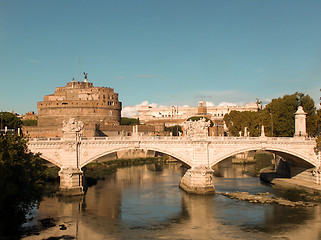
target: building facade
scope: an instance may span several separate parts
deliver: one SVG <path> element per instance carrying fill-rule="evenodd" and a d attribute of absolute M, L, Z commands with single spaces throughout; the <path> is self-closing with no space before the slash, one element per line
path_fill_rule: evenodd
<path fill-rule="evenodd" d="M 119 125 L 120 121 L 122 104 L 118 99 L 118 93 L 115 93 L 113 88 L 99 87 L 94 87 L 92 82 L 77 82 L 73 81 L 68 83 L 65 87 L 57 87 L 54 94 L 44 96 L 43 101 L 37 103 L 38 115 L 38 127 L 49 126 L 60 126 L 63 121 L 67 121 L 70 117 L 74 117 L 76 120 L 80 120 L 87 126 L 97 124 L 101 126 L 110 125 Z"/>
<path fill-rule="evenodd" d="M 205 117 L 209 119 L 213 122 L 213 126 L 210 129 L 210 135 L 215 136 L 219 136 L 223 135 L 228 130 L 223 120 L 224 116 L 234 110 L 237 111 L 258 111 L 258 105 L 254 102 L 247 104 L 244 106 L 231 105 L 217 106 L 207 106 L 207 103 L 204 101 L 200 101 L 197 107 L 183 106 L 176 107 L 176 106 L 167 107 L 165 106 L 158 107 L 144 106 L 140 106 L 138 110 L 138 115 L 134 117 L 139 119 L 141 123 L 157 126 L 156 129 L 162 129 L 161 126 L 168 127 L 177 125 L 181 125 L 184 121 L 191 117 L 197 116 L 201 116 Z"/>
<path fill-rule="evenodd" d="M 107 136 L 112 135 L 127 134 L 128 131 L 133 131 L 127 126 L 120 126 L 121 114 L 122 105 L 118 98 L 118 93 L 115 93 L 113 88 L 103 87 L 95 87 L 92 82 L 88 82 L 85 74 L 85 80 L 81 82 L 72 81 L 67 83 L 67 85 L 63 87 L 57 87 L 54 93 L 43 97 L 43 101 L 37 102 L 38 118 L 37 126 L 32 126 L 24 127 L 24 131 L 32 137 L 58 137 L 62 136 L 62 131 L 63 121 L 67 122 L 71 117 L 78 121 L 82 121 L 84 124 L 83 136 Z"/>

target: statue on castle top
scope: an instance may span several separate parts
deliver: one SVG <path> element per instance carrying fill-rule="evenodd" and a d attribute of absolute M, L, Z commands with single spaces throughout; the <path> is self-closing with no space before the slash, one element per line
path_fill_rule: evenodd
<path fill-rule="evenodd" d="M 84 125 L 82 121 L 76 121 L 75 118 L 70 117 L 70 118 L 67 123 L 64 119 L 63 124 L 63 126 L 62 131 L 64 132 L 73 133 L 80 132 L 84 127 Z"/>
<path fill-rule="evenodd" d="M 87 75 L 88 77 L 88 73 L 84 72 L 83 71 L 84 77 L 84 81 L 87 82 L 88 80 Z"/>

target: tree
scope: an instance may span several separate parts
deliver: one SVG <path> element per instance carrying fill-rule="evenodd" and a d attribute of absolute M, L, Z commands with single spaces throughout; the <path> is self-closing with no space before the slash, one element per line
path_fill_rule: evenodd
<path fill-rule="evenodd" d="M 260 136 L 260 129 L 263 124 L 265 128 L 265 132 L 267 136 L 286 137 L 293 137 L 295 130 L 295 114 L 298 107 L 298 103 L 300 103 L 307 114 L 307 132 L 309 136 L 315 136 L 317 133 L 317 117 L 315 113 L 315 109 L 314 102 L 309 95 L 305 95 L 301 93 L 295 93 L 291 95 L 286 95 L 281 98 L 273 99 L 264 109 L 257 112 L 245 112 L 231 111 L 230 113 L 225 115 L 224 120 L 229 130 L 229 133 L 234 136 L 238 136 L 240 131 L 241 131 L 243 135 L 244 127 L 247 127 L 251 136 Z"/>
<path fill-rule="evenodd" d="M 27 120 L 23 120 L 23 122 L 22 122 L 24 126 L 37 126 L 37 120 L 31 119 L 25 119 Z"/>
<path fill-rule="evenodd" d="M 227 126 L 229 130 L 229 134 L 233 136 L 239 136 L 239 133 L 244 134 L 244 130 L 246 126 L 250 134 L 250 136 L 259 136 L 260 134 L 260 116 L 261 116 L 259 112 L 255 112 L 245 111 L 241 112 L 237 111 L 231 111 L 230 113 L 225 115 L 224 118 L 225 123 Z"/>
<path fill-rule="evenodd" d="M 43 161 L 38 154 L 34 154 L 29 151 L 27 147 L 27 139 L 10 132 L 0 136 L 0 187 L 1 191 L 0 198 L 0 236 L 10 233 L 15 232 L 18 227 L 25 221 L 25 215 L 36 202 L 40 200 L 43 186 L 43 174 L 45 167 Z"/>
<path fill-rule="evenodd" d="M 316 124 L 315 124 L 317 128 L 317 130 L 316 137 L 317 135 L 316 142 L 316 151 L 321 151 L 321 109 L 319 109 L 316 113 Z"/>
<path fill-rule="evenodd" d="M 298 106 L 298 100 L 297 96 L 300 96 L 300 101 L 299 101 L 307 115 L 306 122 L 307 120 L 307 132 L 309 136 L 314 136 L 317 132 L 315 108 L 313 99 L 309 95 L 305 95 L 301 93 L 295 93 L 291 95 L 286 95 L 281 98 L 274 99 L 263 109 L 262 114 L 262 121 L 265 128 L 268 136 L 287 137 L 293 137 L 295 130 L 295 114 L 297 110 Z M 273 134 L 272 131 L 272 126 L 273 128 Z"/>
<path fill-rule="evenodd" d="M 121 119 L 121 123 L 119 124 L 124 125 L 138 125 L 140 124 L 139 119 L 133 118 L 122 117 Z"/>
<path fill-rule="evenodd" d="M 172 136 L 179 136 L 179 132 L 182 132 L 182 127 L 178 125 L 174 125 L 176 126 L 166 127 L 165 126 L 165 131 L 172 132 Z"/>
<path fill-rule="evenodd" d="M 15 114 L 8 112 L 0 112 L 1 124 L 1 126 L 2 128 L 7 127 L 10 129 L 13 129 L 18 130 L 16 129 L 21 128 L 22 122 Z"/>

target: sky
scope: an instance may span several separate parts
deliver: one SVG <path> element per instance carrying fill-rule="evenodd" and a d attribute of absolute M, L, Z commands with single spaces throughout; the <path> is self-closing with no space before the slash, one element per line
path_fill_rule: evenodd
<path fill-rule="evenodd" d="M 168 106 L 197 105 L 199 101 L 206 101 L 215 105 L 225 102 L 241 105 L 258 100 L 268 103 L 271 99 L 298 92 L 310 95 L 318 106 L 320 97 L 321 63 L 321 1 L 303 0 L 119 0 L 0 0 L 0 107 L 2 111 L 14 111 L 21 114 L 31 111 L 37 111 L 37 102 L 42 101 L 44 95 L 53 94 L 56 87 L 64 86 L 73 79 L 83 81 L 83 72 L 88 72 L 88 80 L 97 86 L 114 88 L 124 106 L 136 106 L 148 103 Z"/>

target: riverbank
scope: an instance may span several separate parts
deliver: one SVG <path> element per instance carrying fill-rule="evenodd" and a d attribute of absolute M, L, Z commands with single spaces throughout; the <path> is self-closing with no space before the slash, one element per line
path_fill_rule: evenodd
<path fill-rule="evenodd" d="M 305 191 L 311 194 L 319 194 L 321 197 L 321 185 L 319 185 L 312 183 L 300 180 L 295 179 L 283 178 L 274 178 L 271 182 L 274 186 L 274 187 L 286 189 L 297 189 L 301 191 Z"/>

